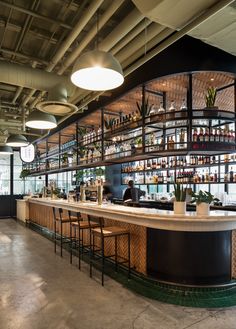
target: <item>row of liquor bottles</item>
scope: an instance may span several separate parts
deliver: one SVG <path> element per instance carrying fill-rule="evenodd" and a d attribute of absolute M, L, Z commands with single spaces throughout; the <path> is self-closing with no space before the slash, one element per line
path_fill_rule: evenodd
<path fill-rule="evenodd" d="M 155 171 L 144 174 L 145 173 L 138 173 L 134 174 L 130 173 L 122 176 L 122 184 L 127 184 L 129 180 L 134 180 L 136 184 L 157 184 L 174 183 L 197 184 L 202 183 L 200 184 L 209 183 L 236 183 L 236 173 L 231 166 L 230 172 L 218 175 L 217 170 L 213 172 L 207 170 L 195 171 L 193 170 L 189 171 L 183 170 L 185 171 L 180 171 L 176 173 L 172 172 L 155 172 Z"/>
<path fill-rule="evenodd" d="M 180 156 L 170 157 L 156 158 L 122 164 L 122 173 L 126 173 L 138 171 L 152 170 L 161 169 L 165 169 L 183 167 L 199 166 L 204 165 L 213 165 L 222 164 L 230 162 L 236 161 L 236 154 L 226 154 L 222 156 L 197 156 L 193 155 L 189 156 Z"/>
<path fill-rule="evenodd" d="M 224 129 L 222 128 L 210 128 L 212 129 L 206 128 L 201 128 L 203 127 L 193 129 L 192 137 L 192 141 L 195 142 L 218 142 L 231 143 L 235 143 L 235 133 L 233 129 L 229 129 L 228 125 L 226 125 Z"/>

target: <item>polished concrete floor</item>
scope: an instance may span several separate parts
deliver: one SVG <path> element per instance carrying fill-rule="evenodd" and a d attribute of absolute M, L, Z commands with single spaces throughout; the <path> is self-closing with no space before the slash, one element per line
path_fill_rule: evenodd
<path fill-rule="evenodd" d="M 0 329 L 110 329 L 184 329 L 188 328 L 195 329 L 236 329 L 236 308 L 220 309 L 197 309 L 174 306 L 147 299 L 129 291 L 113 280 L 106 276 L 104 288 L 100 284 L 99 278 L 89 279 L 87 264 L 83 264 L 81 273 L 74 265 L 69 265 L 69 255 L 65 251 L 63 258 L 53 253 L 53 244 L 45 238 L 10 219 L 0 219 Z"/>

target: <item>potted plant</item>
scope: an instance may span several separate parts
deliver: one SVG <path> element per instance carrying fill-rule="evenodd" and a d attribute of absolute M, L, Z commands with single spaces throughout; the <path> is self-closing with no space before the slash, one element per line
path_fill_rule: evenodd
<path fill-rule="evenodd" d="M 219 200 L 219 199 L 214 197 L 210 192 L 200 190 L 198 193 L 192 192 L 192 199 L 191 203 L 196 203 L 196 209 L 197 215 L 209 215 L 210 209 L 210 204 L 215 201 L 218 202 Z"/>
<path fill-rule="evenodd" d="M 136 101 L 137 107 L 141 117 L 142 117 L 145 116 L 143 117 L 149 116 L 150 112 L 151 108 L 152 110 L 152 105 L 149 105 L 149 100 L 148 98 L 142 103 L 141 104 L 141 105 L 137 102 Z"/>
<path fill-rule="evenodd" d="M 207 90 L 207 94 L 205 96 L 206 109 L 211 108 L 216 109 L 219 108 L 215 106 L 215 103 L 217 91 L 215 87 L 209 87 Z"/>
<path fill-rule="evenodd" d="M 174 194 L 175 198 L 174 205 L 174 213 L 177 214 L 181 215 L 185 214 L 186 210 L 186 189 L 182 184 L 178 183 L 177 183 L 175 184 L 174 185 Z"/>
<path fill-rule="evenodd" d="M 64 166 L 68 165 L 68 153 L 64 153 L 62 156 L 62 165 Z"/>
<path fill-rule="evenodd" d="M 74 175 L 75 179 L 76 177 L 76 182 L 83 181 L 83 177 L 84 175 L 83 170 L 77 170 L 75 174 Z"/>

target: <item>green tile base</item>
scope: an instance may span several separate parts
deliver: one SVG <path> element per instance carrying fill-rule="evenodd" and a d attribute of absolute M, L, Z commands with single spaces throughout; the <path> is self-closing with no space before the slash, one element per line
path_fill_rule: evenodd
<path fill-rule="evenodd" d="M 105 273 L 112 278 L 131 290 L 146 297 L 166 303 L 190 307 L 214 308 L 236 306 L 236 281 L 232 280 L 231 284 L 227 286 L 215 287 L 195 287 L 179 286 L 170 284 L 162 283 L 139 274 L 132 269 L 130 279 L 127 276 L 127 269 L 119 267 L 118 272 L 115 272 L 114 264 L 110 261 L 107 261 L 105 267 Z M 53 240 L 53 233 L 47 229 L 29 221 L 28 226 L 35 231 L 41 234 L 51 240 Z M 84 254 L 82 259 L 86 262 L 89 262 L 88 254 Z M 98 261 L 96 261 L 92 264 L 99 269 L 100 265 Z M 65 247 L 69 247 L 66 244 Z"/>

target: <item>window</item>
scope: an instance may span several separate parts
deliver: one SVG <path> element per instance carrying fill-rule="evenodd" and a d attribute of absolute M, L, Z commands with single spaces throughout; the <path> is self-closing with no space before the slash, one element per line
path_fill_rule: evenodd
<path fill-rule="evenodd" d="M 8 155 L 0 154 L 0 195 L 9 195 L 10 193 L 10 155 Z"/>

